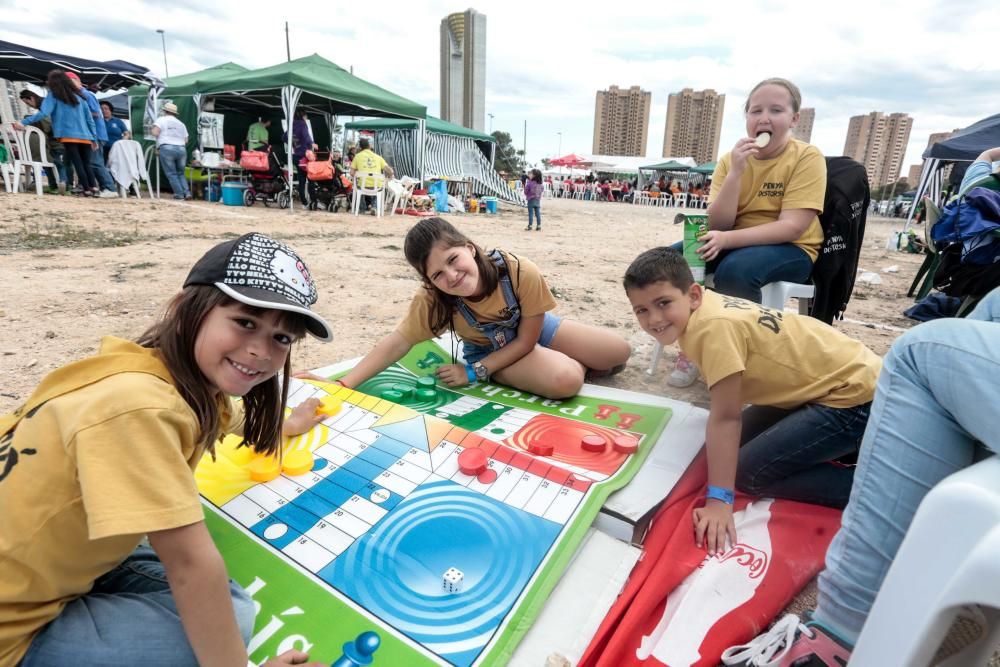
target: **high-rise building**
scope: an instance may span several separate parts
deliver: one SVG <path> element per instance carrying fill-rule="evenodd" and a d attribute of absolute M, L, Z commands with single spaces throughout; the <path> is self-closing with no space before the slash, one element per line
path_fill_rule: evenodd
<path fill-rule="evenodd" d="M 928 140 L 926 148 L 929 148 L 935 144 L 948 139 L 961 130 L 961 128 L 956 128 L 951 131 L 934 133 L 930 134 Z"/>
<path fill-rule="evenodd" d="M 793 130 L 793 137 L 807 143 L 811 142 L 811 137 L 815 116 L 815 108 L 801 108 L 799 122 Z"/>
<path fill-rule="evenodd" d="M 485 131 L 486 28 L 486 16 L 471 8 L 462 13 L 453 13 L 442 19 L 440 29 L 440 70 L 441 76 L 440 99 L 440 117 L 445 120 L 481 132 Z"/>
<path fill-rule="evenodd" d="M 35 112 L 21 101 L 19 97 L 21 91 L 25 89 L 31 89 L 27 85 L 22 82 L 15 82 L 4 79 L 0 79 L 0 122 L 7 123 L 21 120 L 26 116 Z"/>
<path fill-rule="evenodd" d="M 651 101 L 651 93 L 641 90 L 639 86 L 632 86 L 626 90 L 613 85 L 607 91 L 598 91 L 596 95 L 593 143 L 593 153 L 600 155 L 631 156 L 645 157 L 648 136 Z"/>
<path fill-rule="evenodd" d="M 717 158 L 719 145 L 725 100 L 725 95 L 720 95 L 713 89 L 695 91 L 690 88 L 686 88 L 681 91 L 669 95 L 662 155 L 664 157 L 692 157 L 700 164 L 713 161 Z"/>
<path fill-rule="evenodd" d="M 881 112 L 872 112 L 868 114 L 851 117 L 844 149 L 844 154 L 862 163 L 867 171 L 871 187 L 877 187 L 894 182 L 899 178 L 913 120 L 908 114 L 900 113 L 885 114 Z"/>
<path fill-rule="evenodd" d="M 908 187 L 913 188 L 918 187 L 922 170 L 922 164 L 914 164 L 909 167 L 907 178 Z"/>

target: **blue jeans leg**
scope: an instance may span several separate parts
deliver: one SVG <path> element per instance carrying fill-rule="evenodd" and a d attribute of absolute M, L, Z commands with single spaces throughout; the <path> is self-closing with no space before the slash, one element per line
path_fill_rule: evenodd
<path fill-rule="evenodd" d="M 810 278 L 813 265 L 807 253 L 793 244 L 787 244 L 752 246 L 726 251 L 720 258 L 708 264 L 707 272 L 714 273 L 714 290 L 721 294 L 743 298 L 757 303 L 761 302 L 761 287 L 772 282 L 783 281 L 804 283 Z"/>
<path fill-rule="evenodd" d="M 831 462 L 841 457 L 856 453 L 867 422 L 870 404 L 847 408 L 836 408 L 815 404 L 806 404 L 792 411 L 763 406 L 750 406 L 743 413 L 742 445 L 739 454 L 736 488 L 751 495 L 782 498 L 840 508 L 845 506 L 849 498 L 854 469 Z"/>
<path fill-rule="evenodd" d="M 182 199 L 188 194 L 187 183 L 184 177 L 184 170 L 186 158 L 186 152 L 185 147 L 165 144 L 159 147 L 161 164 L 165 175 L 169 182 L 175 198 Z"/>
<path fill-rule="evenodd" d="M 150 547 L 139 547 L 120 565 L 98 580 L 91 592 L 69 603 L 58 617 L 46 626 L 36 635 L 19 667 L 46 667 L 54 665 L 81 665 L 165 667 L 195 667 L 197 662 L 181 623 L 162 565 Z M 245 643 L 251 638 L 255 614 L 254 603 L 243 589 L 231 581 L 230 588 L 237 621 Z"/>
<path fill-rule="evenodd" d="M 116 191 L 116 186 L 104 161 L 103 148 L 99 145 L 97 149 L 91 151 L 91 165 L 95 176 L 102 190 L 107 190 Z"/>
<path fill-rule="evenodd" d="M 528 203 L 528 227 L 531 227 L 533 218 L 534 216 L 535 225 L 540 228 L 541 224 L 541 220 L 540 201 L 536 200 L 530 200 Z"/>
<path fill-rule="evenodd" d="M 851 642 L 855 641 L 922 498 L 941 480 L 974 462 L 981 452 L 977 441 L 994 453 L 1000 452 L 1000 435 L 991 405 L 1000 371 L 1000 288 L 989 293 L 968 318 L 938 320 L 918 325 L 898 338 L 884 359 L 868 426 L 861 447 L 854 485 L 841 527 L 828 550 L 825 570 L 820 574 L 817 619 L 835 629 Z"/>

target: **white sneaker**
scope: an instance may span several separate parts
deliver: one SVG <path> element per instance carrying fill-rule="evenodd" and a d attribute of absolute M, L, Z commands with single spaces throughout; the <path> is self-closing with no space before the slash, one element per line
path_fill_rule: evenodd
<path fill-rule="evenodd" d="M 119 198 L 118 193 L 111 190 L 102 190 L 98 196 L 98 197 L 103 198 Z"/>
<path fill-rule="evenodd" d="M 683 354 L 679 354 L 676 361 L 675 366 L 668 378 L 668 384 L 674 387 L 683 388 L 691 386 L 699 377 L 699 372 L 697 367 Z"/>

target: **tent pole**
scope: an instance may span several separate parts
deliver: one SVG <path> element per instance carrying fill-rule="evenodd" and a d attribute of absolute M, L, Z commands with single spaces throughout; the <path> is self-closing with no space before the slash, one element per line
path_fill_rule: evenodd
<path fill-rule="evenodd" d="M 288 174 L 290 181 L 294 178 L 292 148 L 294 115 L 297 104 L 302 91 L 297 87 L 289 85 L 282 88 L 282 106 L 286 117 Z M 289 208 L 290 214 L 294 209 L 292 193 L 289 193 Z"/>
<path fill-rule="evenodd" d="M 426 175 L 425 171 L 426 167 L 426 119 L 418 119 L 418 147 L 420 179 L 421 188 L 423 188 Z"/>

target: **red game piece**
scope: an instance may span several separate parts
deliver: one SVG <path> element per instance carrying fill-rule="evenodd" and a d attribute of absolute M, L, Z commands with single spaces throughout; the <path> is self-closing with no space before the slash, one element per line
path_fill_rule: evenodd
<path fill-rule="evenodd" d="M 638 440 L 634 436 L 626 435 L 622 435 L 614 438 L 613 446 L 616 451 L 625 454 L 631 454 L 638 450 Z"/>
<path fill-rule="evenodd" d="M 470 476 L 477 476 L 488 468 L 488 458 L 486 454 L 482 449 L 474 448 L 466 448 L 458 455 L 458 463 L 460 471 L 464 474 Z"/>
<path fill-rule="evenodd" d="M 492 469 L 488 468 L 477 476 L 477 481 L 483 484 L 491 484 L 496 481 L 498 476 L 496 471 Z"/>
<path fill-rule="evenodd" d="M 597 435 L 587 435 L 582 438 L 581 443 L 583 450 L 591 452 L 600 452 L 604 451 L 607 445 L 607 441 L 603 436 Z"/>
<path fill-rule="evenodd" d="M 528 444 L 528 451 L 534 455 L 543 456 L 549 456 L 553 454 L 554 449 L 552 445 L 548 443 L 544 443 L 535 441 Z"/>

